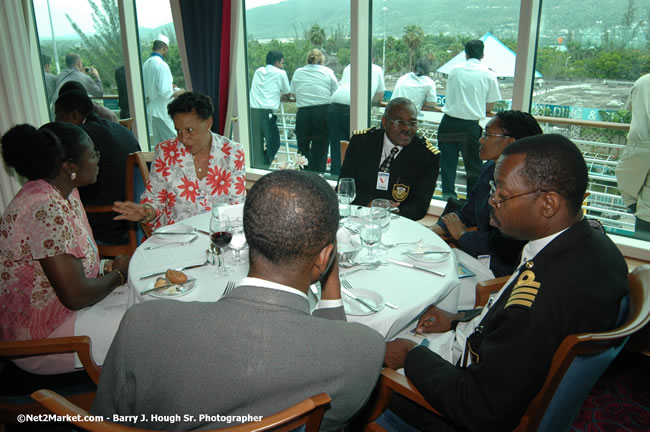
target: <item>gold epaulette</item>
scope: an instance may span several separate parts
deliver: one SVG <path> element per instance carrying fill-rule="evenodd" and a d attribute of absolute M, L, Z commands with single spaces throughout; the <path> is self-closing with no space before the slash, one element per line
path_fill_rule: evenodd
<path fill-rule="evenodd" d="M 532 269 L 534 265 L 533 261 L 528 261 L 526 264 L 526 270 L 521 273 L 515 285 L 505 306 L 505 310 L 513 306 L 517 306 L 523 308 L 528 309 L 532 306 L 541 287 L 541 283 L 536 281 L 535 280 L 535 275 Z"/>
<path fill-rule="evenodd" d="M 431 152 L 435 155 L 438 155 L 440 152 L 437 148 L 426 139 L 425 140 L 425 147 Z"/>
<path fill-rule="evenodd" d="M 360 135 L 365 134 L 375 129 L 376 128 L 372 127 L 370 128 L 359 130 L 355 130 L 353 131 L 353 135 Z"/>

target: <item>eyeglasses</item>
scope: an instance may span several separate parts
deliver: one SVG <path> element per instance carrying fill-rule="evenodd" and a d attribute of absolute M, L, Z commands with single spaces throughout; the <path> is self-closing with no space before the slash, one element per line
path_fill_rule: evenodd
<path fill-rule="evenodd" d="M 399 128 L 407 127 L 412 129 L 416 129 L 418 126 L 418 121 L 410 121 L 408 122 L 403 120 L 397 119 L 392 119 L 388 117 L 385 118 L 395 127 L 401 127 Z"/>
<path fill-rule="evenodd" d="M 492 134 L 488 133 L 487 129 L 484 129 L 482 135 L 480 136 L 484 139 L 486 139 L 491 136 L 498 137 L 506 137 L 510 138 L 512 136 L 501 134 Z"/>
<path fill-rule="evenodd" d="M 100 158 L 100 152 L 97 150 L 93 150 L 92 155 L 95 159 L 99 160 Z"/>
<path fill-rule="evenodd" d="M 528 195 L 535 193 L 548 192 L 544 190 L 538 190 L 527 192 L 520 194 L 504 198 L 498 199 L 495 198 L 496 191 L 497 187 L 492 179 L 489 183 L 490 187 L 490 199 L 495 207 L 499 208 L 503 202 L 516 198 L 523 196 Z"/>

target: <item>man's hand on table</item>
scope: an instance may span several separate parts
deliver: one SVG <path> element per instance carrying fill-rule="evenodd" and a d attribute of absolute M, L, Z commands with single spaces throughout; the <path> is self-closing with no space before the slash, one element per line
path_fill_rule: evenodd
<path fill-rule="evenodd" d="M 442 219 L 446 226 L 451 236 L 457 241 L 467 230 L 467 228 L 460 219 L 456 213 L 450 213 L 442 217 Z"/>
<path fill-rule="evenodd" d="M 451 330 L 451 324 L 453 320 L 457 320 L 462 316 L 459 314 L 452 314 L 432 305 L 425 312 L 420 318 L 417 325 L 416 330 L 417 333 L 442 333 Z"/>
<path fill-rule="evenodd" d="M 384 363 L 387 367 L 397 370 L 404 367 L 405 358 L 410 350 L 418 344 L 410 340 L 399 338 L 386 343 L 386 347 Z"/>

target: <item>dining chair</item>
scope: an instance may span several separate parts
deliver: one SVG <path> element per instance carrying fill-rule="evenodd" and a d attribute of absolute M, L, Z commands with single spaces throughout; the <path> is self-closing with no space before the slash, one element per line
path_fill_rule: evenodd
<path fill-rule="evenodd" d="M 570 430 L 571 425 L 583 402 L 593 386 L 605 370 L 618 354 L 631 335 L 644 328 L 650 320 L 650 265 L 646 264 L 638 267 L 628 275 L 629 294 L 622 299 L 619 314 L 619 323 L 615 329 L 605 332 L 576 334 L 567 336 L 556 350 L 546 379 L 541 389 L 530 403 L 515 432 L 553 432 Z M 382 371 L 373 405 L 368 415 L 365 431 L 385 431 L 373 421 L 387 408 L 394 391 L 437 415 L 442 415 L 428 403 L 407 377 L 391 369 L 386 368 Z M 501 287 L 505 281 L 500 277 L 494 284 L 484 283 L 484 287 Z M 479 290 L 477 285 L 477 304 L 479 300 Z"/>
<path fill-rule="evenodd" d="M 285 432 L 291 431 L 303 425 L 306 432 L 318 432 L 325 410 L 332 399 L 325 393 L 321 393 L 304 400 L 278 413 L 265 417 L 260 421 L 211 430 L 222 432 L 260 432 L 264 431 Z M 81 408 L 52 390 L 42 389 L 31 394 L 33 399 L 53 413 L 60 415 L 79 415 L 72 423 L 84 430 L 95 432 L 142 432 L 151 430 L 127 426 L 105 421 L 84 422 L 80 419 L 91 414 L 86 410 Z"/>
<path fill-rule="evenodd" d="M 131 201 L 139 203 L 141 194 L 144 192 L 146 184 L 149 178 L 149 172 L 150 166 L 153 160 L 153 152 L 144 152 L 140 151 L 129 154 L 126 163 L 126 186 L 125 197 L 126 201 Z M 133 229 L 129 229 L 129 244 L 139 245 L 145 237 L 151 236 L 151 229 L 148 225 L 139 223 L 133 223 Z"/>
<path fill-rule="evenodd" d="M 134 121 L 134 118 L 126 118 L 124 119 L 119 119 L 119 124 L 120 124 L 130 130 L 132 130 L 132 125 Z"/>
<path fill-rule="evenodd" d="M 340 151 L 341 155 L 340 159 L 341 161 L 341 165 L 342 165 L 349 145 L 349 141 L 347 140 L 341 140 L 340 143 Z"/>
<path fill-rule="evenodd" d="M 30 398 L 30 393 L 44 385 L 49 385 L 53 386 L 70 401 L 88 410 L 95 399 L 96 385 L 99 381 L 100 369 L 94 361 L 91 354 L 91 339 L 87 336 L 73 336 L 46 339 L 4 342 L 0 342 L 0 380 L 3 384 L 0 394 L 0 425 L 8 423 L 17 423 L 17 415 L 22 414 L 41 414 L 49 412 Z M 59 375 L 35 375 L 21 370 L 10 361 L 14 359 L 52 354 L 77 353 L 88 378 L 77 372 Z M 20 383 L 20 389 L 13 392 L 9 381 Z"/>

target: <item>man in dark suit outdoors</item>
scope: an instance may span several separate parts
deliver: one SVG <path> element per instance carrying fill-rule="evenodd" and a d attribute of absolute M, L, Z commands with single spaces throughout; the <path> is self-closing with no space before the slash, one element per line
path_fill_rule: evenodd
<path fill-rule="evenodd" d="M 382 118 L 382 129 L 369 129 L 362 131 L 355 131 L 346 153 L 339 178 L 354 178 L 356 187 L 356 198 L 354 204 L 366 206 L 374 199 L 379 198 L 389 199 L 400 215 L 413 220 L 418 220 L 425 216 L 434 192 L 438 174 L 439 160 L 439 151 L 425 139 L 416 135 L 418 125 L 416 108 L 412 101 L 406 98 L 400 97 L 389 101 Z"/>
<path fill-rule="evenodd" d="M 314 173 L 280 169 L 258 180 L 248 193 L 244 209 L 244 228 L 249 247 L 250 269 L 240 285 L 216 302 L 183 302 L 160 300 L 141 303 L 128 310 L 107 355 L 92 412 L 111 418 L 114 414 L 144 416 L 138 427 L 182 430 L 205 429 L 229 426 L 225 419 L 200 419 L 199 414 L 230 416 L 268 416 L 315 394 L 326 391 L 332 399 L 321 426 L 321 431 L 336 431 L 343 427 L 366 401 L 375 385 L 382 365 L 385 344 L 380 334 L 362 324 L 346 322 L 340 292 L 336 237 L 339 221 L 337 196 L 327 182 Z M 321 299 L 311 315 L 309 306 L 310 284 L 321 281 Z M 174 424 L 153 420 L 152 414 L 186 414 L 194 418 L 185 418 Z M 221 289 L 207 284 L 200 289 Z"/>
<path fill-rule="evenodd" d="M 89 135 L 93 142 L 96 150 L 100 152 L 99 171 L 97 183 L 79 188 L 80 197 L 85 205 L 111 205 L 116 201 L 123 201 L 125 197 L 125 187 L 126 161 L 129 154 L 140 150 L 140 146 L 132 132 L 123 126 L 99 117 L 93 110 L 94 104 L 84 91 L 72 90 L 63 92 L 63 87 L 62 92 L 55 104 L 55 120 L 77 124 Z M 127 242 L 127 222 L 112 220 L 116 214 L 110 213 L 87 214 L 95 240 L 104 244 L 118 244 Z"/>
<path fill-rule="evenodd" d="M 520 139 L 506 147 L 497 163 L 489 202 L 493 209 L 490 223 L 508 236 L 527 241 L 517 269 L 501 290 L 491 298 L 477 317 L 464 324 L 465 313 L 451 314 L 432 306 L 422 315 L 417 326 L 420 332 L 445 332 L 455 328 L 457 336 L 462 325 L 467 325 L 467 341 L 457 364 L 450 363 L 429 348 L 402 338 L 388 343 L 385 363 L 392 368 L 404 368 L 406 374 L 429 403 L 445 417 L 439 417 L 397 396 L 380 422 L 389 421 L 388 430 L 434 430 L 438 431 L 463 430 L 512 430 L 517 426 L 529 403 L 541 388 L 550 367 L 552 357 L 563 339 L 570 334 L 608 331 L 616 326 L 622 299 L 627 292 L 627 266 L 621 253 L 605 233 L 592 228 L 583 214 L 582 206 L 588 182 L 587 168 L 581 152 L 570 140 L 560 135 L 546 134 Z"/>

